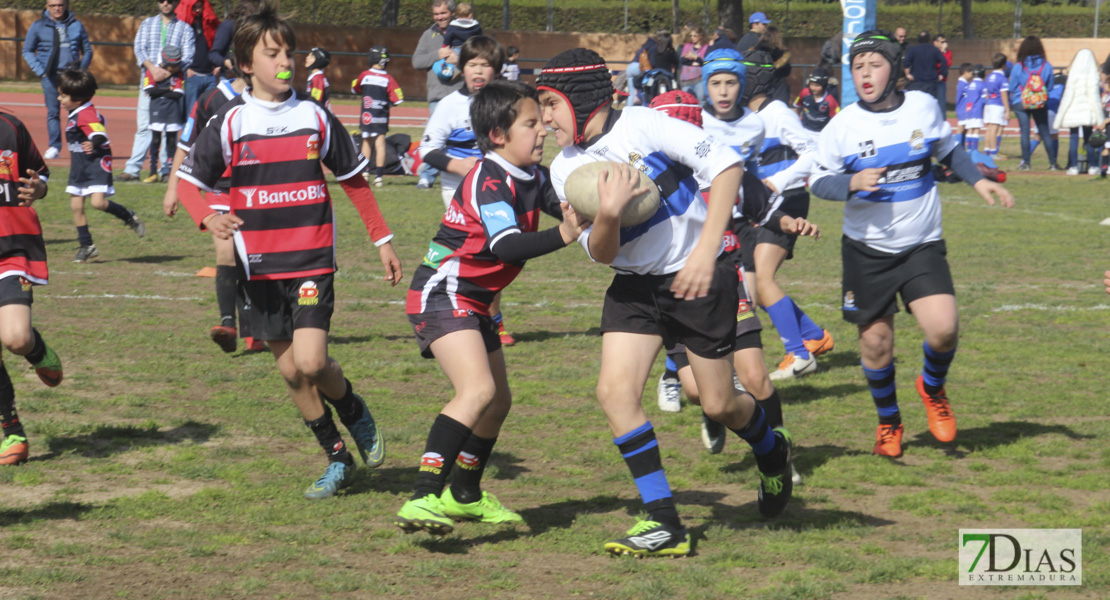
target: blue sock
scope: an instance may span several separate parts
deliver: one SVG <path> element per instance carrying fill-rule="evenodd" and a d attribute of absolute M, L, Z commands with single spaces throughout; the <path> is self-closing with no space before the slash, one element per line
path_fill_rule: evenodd
<path fill-rule="evenodd" d="M 926 390 L 933 393 L 937 392 L 944 387 L 948 370 L 956 352 L 956 348 L 946 352 L 939 352 L 931 348 L 927 343 L 923 343 L 924 361 L 922 372 L 923 380 Z"/>
<path fill-rule="evenodd" d="M 1000 149 L 1001 145 L 1002 136 L 1000 133 L 996 138 L 996 150 L 995 153 L 997 154 L 998 150 L 997 149 Z"/>
<path fill-rule="evenodd" d="M 784 468 L 785 453 L 775 451 L 778 447 L 777 438 L 769 424 L 763 407 L 757 401 L 752 417 L 746 426 L 738 430 L 731 430 L 752 447 L 759 470 L 765 473 L 772 473 Z"/>
<path fill-rule="evenodd" d="M 898 407 L 895 380 L 895 367 L 893 361 L 887 366 L 880 369 L 870 369 L 861 365 L 868 383 L 871 394 L 879 416 L 879 424 L 887 424 L 896 426 L 901 423 L 900 412 Z"/>
<path fill-rule="evenodd" d="M 968 146 L 969 150 L 978 150 L 979 136 L 971 136 L 968 141 Z"/>
<path fill-rule="evenodd" d="M 788 353 L 793 352 L 797 358 L 808 359 L 810 354 L 804 345 L 801 329 L 795 315 L 795 306 L 789 296 L 785 296 L 774 304 L 765 308 L 780 336 L 785 348 Z"/>
<path fill-rule="evenodd" d="M 498 311 L 492 318 L 496 325 L 497 324 L 501 324 L 503 319 L 502 313 Z"/>
<path fill-rule="evenodd" d="M 665 370 L 664 377 L 677 378 L 677 365 L 670 355 L 667 355 L 665 362 Z"/>
<path fill-rule="evenodd" d="M 965 143 L 965 135 L 964 133 L 960 133 L 955 136 L 957 141 L 961 146 Z"/>
<path fill-rule="evenodd" d="M 803 340 L 821 340 L 824 336 L 824 330 L 813 322 L 806 313 L 801 310 L 795 303 L 794 306 L 795 316 L 799 324 Z"/>
<path fill-rule="evenodd" d="M 1033 138 L 1030 142 L 1030 157 L 1032 157 L 1041 141 Z"/>
<path fill-rule="evenodd" d="M 650 421 L 613 440 L 620 451 L 633 477 L 647 511 L 651 519 L 668 525 L 675 528 L 682 528 L 674 503 L 671 490 L 661 463 L 661 456 L 653 427 Z"/>

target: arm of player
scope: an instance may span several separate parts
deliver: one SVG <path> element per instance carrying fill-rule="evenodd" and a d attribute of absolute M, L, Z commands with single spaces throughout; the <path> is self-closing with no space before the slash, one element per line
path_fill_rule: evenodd
<path fill-rule="evenodd" d="M 709 195 L 707 216 L 697 244 L 687 259 L 686 265 L 675 276 L 670 289 L 678 299 L 691 300 L 707 296 L 712 282 L 717 256 L 720 250 L 722 237 L 731 220 L 732 208 L 735 203 L 744 171 L 740 162 L 722 171 L 712 180 Z"/>
<path fill-rule="evenodd" d="M 403 275 L 401 263 L 394 250 L 391 243 L 393 236 L 382 215 L 367 181 L 356 172 L 355 175 L 340 181 L 340 185 L 351 200 L 363 221 L 371 238 L 379 249 L 380 258 L 386 273 L 384 279 L 391 282 L 391 286 L 396 286 L 402 279 Z"/>
<path fill-rule="evenodd" d="M 601 171 L 598 178 L 599 207 L 588 242 L 588 251 L 594 261 L 610 265 L 620 251 L 620 237 L 619 233 L 621 213 L 633 196 L 649 191 L 645 188 L 637 186 L 640 177 L 628 164 L 622 163 L 614 169 Z"/>
<path fill-rule="evenodd" d="M 562 203 L 563 220 L 558 226 L 539 232 L 519 232 L 504 236 L 491 245 L 490 249 L 503 263 L 517 264 L 553 252 L 574 243 L 578 238 L 590 225 L 589 221 L 581 220 L 568 203 Z"/>
<path fill-rule="evenodd" d="M 163 201 L 163 210 L 166 215 L 171 218 L 175 216 L 178 208 L 178 188 L 177 184 L 179 180 L 177 173 L 178 169 L 184 161 L 187 153 L 183 148 L 179 147 L 176 149 L 172 164 L 166 192 Z M 189 215 L 193 215 L 192 210 Z"/>

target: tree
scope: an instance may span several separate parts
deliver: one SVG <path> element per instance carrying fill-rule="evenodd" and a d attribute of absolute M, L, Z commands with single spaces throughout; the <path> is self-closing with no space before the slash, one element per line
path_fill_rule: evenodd
<path fill-rule="evenodd" d="M 972 0 L 961 0 L 962 16 L 962 30 L 964 39 L 970 39 L 974 38 L 972 14 Z"/>
<path fill-rule="evenodd" d="M 381 13 L 381 27 L 396 27 L 398 22 L 399 8 L 399 0 L 384 0 Z"/>
<path fill-rule="evenodd" d="M 739 35 L 743 34 L 745 29 L 743 21 L 743 0 L 719 0 L 718 5 L 718 13 L 721 25 L 731 30 Z"/>

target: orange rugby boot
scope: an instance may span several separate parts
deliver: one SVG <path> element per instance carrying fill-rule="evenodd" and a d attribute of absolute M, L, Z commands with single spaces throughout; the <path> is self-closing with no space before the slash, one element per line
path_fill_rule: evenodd
<path fill-rule="evenodd" d="M 815 340 L 804 340 L 804 345 L 811 355 L 816 356 L 820 356 L 829 352 L 834 349 L 834 340 L 829 331 L 823 329 L 823 334 L 822 338 Z"/>
<path fill-rule="evenodd" d="M 498 331 L 500 340 L 502 345 L 507 346 L 512 346 L 517 342 L 512 336 L 506 329 L 503 322 L 498 324 Z"/>
<path fill-rule="evenodd" d="M 877 429 L 876 436 L 876 442 L 873 451 L 875 455 L 897 458 L 902 455 L 902 449 L 901 442 L 904 429 L 902 423 L 896 426 L 883 424 L 880 424 Z"/>
<path fill-rule="evenodd" d="M 0 446 L 0 466 L 8 466 L 19 465 L 27 461 L 29 453 L 29 445 L 25 436 L 15 435 L 10 435 L 5 438 Z"/>
<path fill-rule="evenodd" d="M 925 390 L 923 376 L 919 375 L 916 381 L 916 388 L 923 401 L 926 409 L 930 431 L 939 442 L 950 442 L 954 440 L 957 432 L 956 419 L 950 405 L 949 401 L 943 388 L 935 394 L 930 394 Z"/>

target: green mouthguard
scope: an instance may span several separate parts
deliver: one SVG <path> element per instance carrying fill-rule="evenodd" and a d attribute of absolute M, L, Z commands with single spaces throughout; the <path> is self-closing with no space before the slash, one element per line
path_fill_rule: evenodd
<path fill-rule="evenodd" d="M 287 80 L 291 79 L 292 75 L 292 71 L 284 71 L 277 74 L 276 77 L 281 80 Z"/>

